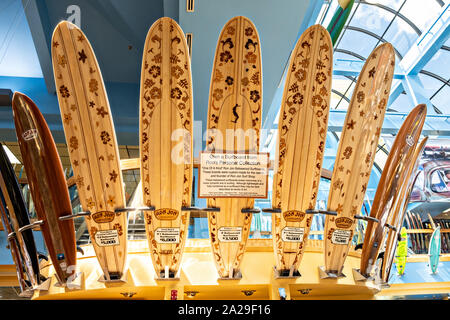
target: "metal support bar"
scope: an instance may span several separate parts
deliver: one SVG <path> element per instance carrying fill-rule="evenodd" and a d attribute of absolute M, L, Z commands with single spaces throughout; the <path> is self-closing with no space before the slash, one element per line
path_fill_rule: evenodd
<path fill-rule="evenodd" d="M 65 216 L 58 217 L 60 221 L 64 221 L 74 219 L 78 217 L 86 216 L 90 216 L 91 214 L 91 212 L 88 211 L 84 212 L 80 212 L 73 214 Z"/>
<path fill-rule="evenodd" d="M 220 208 L 214 207 L 210 208 L 206 208 L 190 207 L 183 207 L 182 206 L 181 211 L 191 211 L 208 212 L 220 212 Z"/>
<path fill-rule="evenodd" d="M 11 241 L 11 240 L 16 238 L 16 233 L 14 232 L 12 232 L 7 235 L 7 240 L 10 241 Z"/>
<path fill-rule="evenodd" d="M 386 223 L 385 226 L 386 227 L 396 232 L 397 230 L 397 228 L 391 225 Z"/>
<path fill-rule="evenodd" d="M 280 208 L 264 208 L 263 207 L 262 212 L 269 213 L 280 213 L 282 212 Z"/>
<path fill-rule="evenodd" d="M 261 209 L 259 208 L 245 208 L 240 211 L 243 213 L 249 213 L 256 214 L 261 212 Z"/>
<path fill-rule="evenodd" d="M 39 220 L 31 224 L 24 226 L 20 228 L 19 228 L 18 232 L 22 233 L 23 232 L 27 230 L 34 229 L 36 227 L 40 226 L 44 224 L 44 222 L 43 220 Z"/>
<path fill-rule="evenodd" d="M 379 219 L 369 216 L 367 216 L 355 215 L 354 218 L 357 219 L 368 221 L 372 221 L 378 223 L 379 223 Z"/>
<path fill-rule="evenodd" d="M 307 214 L 317 214 L 319 213 L 327 215 L 336 216 L 337 216 L 338 213 L 334 211 L 324 210 L 317 210 L 309 209 L 304 212 Z"/>
<path fill-rule="evenodd" d="M 114 211 L 115 213 L 119 213 L 133 211 L 154 211 L 156 210 L 154 206 L 149 206 L 151 207 L 138 207 L 132 208 L 134 207 L 129 207 L 119 208 Z"/>

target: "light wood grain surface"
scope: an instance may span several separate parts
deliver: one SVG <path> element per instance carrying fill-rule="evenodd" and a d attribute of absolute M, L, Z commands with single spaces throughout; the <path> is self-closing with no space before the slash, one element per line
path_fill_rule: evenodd
<path fill-rule="evenodd" d="M 396 231 L 389 229 L 387 233 L 386 246 L 384 256 L 384 261 L 381 273 L 381 277 L 383 281 L 387 282 L 390 272 L 395 253 L 397 241 L 397 234 L 400 232 L 406 212 L 406 208 L 410 198 L 411 192 L 415 182 L 416 174 L 422 154 L 428 139 L 426 136 L 415 148 L 411 160 L 407 169 L 406 177 L 398 193 L 397 197 L 393 199 L 394 203 L 393 209 L 388 220 L 389 224 L 397 229 Z"/>
<path fill-rule="evenodd" d="M 389 96 L 395 63 L 394 51 L 391 44 L 386 43 L 377 47 L 367 59 L 359 76 L 348 108 L 343 130 L 341 136 L 334 166 L 327 206 L 328 210 L 338 212 L 337 217 L 327 216 L 325 227 L 326 232 L 325 243 L 325 270 L 330 273 L 339 274 L 343 267 L 351 242 L 356 222 L 355 215 L 360 214 L 361 208 L 372 168 L 379 137 Z"/>
<path fill-rule="evenodd" d="M 381 176 L 378 185 L 371 210 L 370 216 L 379 220 L 379 222 L 369 221 L 365 232 L 362 254 L 360 272 L 365 275 L 369 275 L 372 267 L 375 263 L 387 231 L 385 225 L 393 212 L 393 206 L 398 195 L 402 188 L 407 186 L 409 178 L 408 173 L 409 167 L 415 163 L 413 158 L 426 116 L 426 105 L 419 105 L 413 109 L 403 123 L 397 134 L 388 156 Z"/>
<path fill-rule="evenodd" d="M 98 259 L 107 279 L 111 276 L 120 277 L 124 270 L 127 252 L 127 224 L 126 213 L 114 213 L 115 209 L 124 207 L 125 202 L 116 136 L 110 108 L 100 69 L 89 41 L 80 29 L 67 21 L 62 21 L 55 29 L 52 39 L 52 54 L 54 74 L 57 92 L 69 154 L 80 199 L 83 210 L 90 211 L 93 215 L 86 218 L 88 228 Z M 96 237 L 105 239 L 107 232 L 114 236 L 111 243 L 107 244 L 96 241 Z"/>
<path fill-rule="evenodd" d="M 306 210 L 315 208 L 325 144 L 329 112 L 333 57 L 331 39 L 326 29 L 319 25 L 314 25 L 306 30 L 299 39 L 291 55 L 284 91 L 278 126 L 278 134 L 276 160 L 276 166 L 274 171 L 272 201 L 272 208 L 281 208 L 282 213 L 272 213 L 272 228 L 277 271 L 297 270 L 299 266 L 311 226 L 313 215 L 305 214 Z M 290 233 L 303 233 L 302 240 L 296 240 L 288 239 Z"/>
<path fill-rule="evenodd" d="M 155 207 L 157 211 L 145 213 L 146 231 L 153 264 L 157 275 L 161 274 L 167 266 L 170 272 L 177 273 L 180 264 L 187 233 L 189 217 L 189 212 L 180 210 L 191 205 L 192 170 L 192 139 L 193 105 L 191 76 L 189 52 L 183 31 L 175 21 L 169 18 L 161 18 L 154 23 L 148 32 L 144 50 L 141 75 L 140 104 L 140 154 L 143 200 L 145 205 Z M 163 231 L 167 232 L 167 228 L 171 228 L 175 241 L 171 242 L 158 236 Z"/>
<path fill-rule="evenodd" d="M 210 90 L 207 128 L 221 133 L 222 140 L 212 133 L 208 138 L 206 144 L 207 151 L 228 152 L 259 152 L 259 139 L 261 120 L 262 96 L 262 75 L 260 41 L 256 28 L 250 20 L 242 16 L 232 18 L 223 28 L 218 41 L 213 66 Z M 247 208 L 253 208 L 254 200 L 243 198 L 209 198 L 207 202 L 208 207 L 220 207 L 220 212 L 209 213 L 209 227 L 213 253 L 218 272 L 221 277 L 229 277 L 238 271 L 241 263 L 250 229 L 252 214 L 243 214 L 240 209 Z M 241 240 L 234 242 L 219 242 L 219 230 L 224 227 L 241 228 Z M 245 139 L 243 133 L 250 129 L 251 135 Z M 237 136 L 227 136 L 227 130 L 237 134 Z"/>

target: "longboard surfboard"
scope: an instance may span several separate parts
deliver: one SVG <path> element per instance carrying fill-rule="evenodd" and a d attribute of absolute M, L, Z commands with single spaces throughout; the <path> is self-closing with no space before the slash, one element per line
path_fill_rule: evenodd
<path fill-rule="evenodd" d="M 40 276 L 38 255 L 32 230 L 26 230 L 22 232 L 18 232 L 20 228 L 30 225 L 30 221 L 28 213 L 14 170 L 4 149 L 2 144 L 0 144 L 0 187 L 5 203 L 11 224 L 11 226 L 17 240 L 23 259 L 23 263 L 31 285 L 32 287 L 36 287 L 41 283 Z"/>
<path fill-rule="evenodd" d="M 23 94 L 16 92 L 13 97 L 12 105 L 15 127 L 29 186 L 38 218 L 43 221 L 41 228 L 45 243 L 59 282 L 63 285 L 76 270 L 76 244 L 73 220 L 59 221 L 60 217 L 73 214 L 69 194 L 63 169 L 54 140 L 46 122 L 38 108 L 30 98 Z"/>
<path fill-rule="evenodd" d="M 411 195 L 411 192 L 417 178 L 416 174 L 422 154 L 428 139 L 426 136 L 416 147 L 408 169 L 407 177 L 409 177 L 407 182 L 403 184 L 402 188 L 394 202 L 393 211 L 390 215 L 388 224 L 396 229 L 389 228 L 387 235 L 385 250 L 382 267 L 380 271 L 381 279 L 386 283 L 388 282 L 391 268 L 394 257 L 396 245 L 398 240 L 398 233 L 403 224 L 407 206 Z"/>
<path fill-rule="evenodd" d="M 65 135 L 66 141 L 82 208 L 92 214 L 86 218 L 91 241 L 104 274 L 105 281 L 121 279 L 124 271 L 127 253 L 127 217 L 126 213 L 114 211 L 125 207 L 125 200 L 120 162 L 117 143 L 112 116 L 101 72 L 92 48 L 88 40 L 81 30 L 73 24 L 65 21 L 59 23 L 55 29 L 52 39 L 52 55 L 54 75 Z"/>
<path fill-rule="evenodd" d="M 376 48 L 367 59 L 358 78 L 347 112 L 335 162 L 331 182 L 331 186 L 327 206 L 328 210 L 338 212 L 336 217 L 328 215 L 326 219 L 325 232 L 325 273 L 337 276 L 341 274 L 351 243 L 356 222 L 354 216 L 359 214 L 365 194 L 373 163 L 391 86 L 395 62 L 394 50 L 390 43 L 385 43 Z"/>
<path fill-rule="evenodd" d="M 429 265 L 432 273 L 436 273 L 438 267 L 440 254 L 441 252 L 441 241 L 440 226 L 438 226 L 433 232 L 430 240 L 428 253 L 429 259 Z"/>
<path fill-rule="evenodd" d="M 259 152 L 259 134 L 261 123 L 262 95 L 262 74 L 260 40 L 256 29 L 252 22 L 247 18 L 240 16 L 231 19 L 223 28 L 217 44 L 213 67 L 209 96 L 207 128 L 212 132 L 217 131 L 223 139 L 218 139 L 216 135 L 210 134 L 206 143 L 206 151 L 211 152 L 223 152 L 240 153 Z M 209 229 L 214 260 L 220 277 L 225 278 L 232 278 L 239 273 L 239 267 L 243 257 L 250 229 L 252 213 L 241 213 L 241 209 L 253 208 L 254 199 L 246 198 L 210 198 L 206 201 L 208 207 L 220 208 L 220 212 L 212 212 L 208 213 Z M 227 129 L 232 132 L 241 135 L 243 139 L 236 139 L 234 135 L 227 137 Z M 242 136 L 248 130 L 252 130 L 253 134 L 248 139 Z M 231 241 L 222 235 L 228 232 L 234 235 Z M 245 138 L 245 145 L 238 143 Z"/>
<path fill-rule="evenodd" d="M 280 275 L 298 270 L 306 243 L 313 218 L 313 214 L 306 214 L 306 210 L 315 208 L 326 138 L 329 111 L 333 54 L 331 40 L 327 31 L 321 25 L 314 25 L 306 30 L 299 39 L 292 53 L 285 85 L 278 125 L 278 134 L 276 159 L 277 165 L 273 179 L 272 204 L 273 208 L 281 209 L 281 213 L 272 213 L 273 224 L 272 233 L 277 270 Z"/>
<path fill-rule="evenodd" d="M 396 253 L 396 267 L 398 275 L 403 275 L 405 271 L 407 255 L 408 241 L 408 237 L 407 232 L 405 227 L 402 227 L 401 231 L 400 232 L 400 240 L 398 241 Z"/>
<path fill-rule="evenodd" d="M 409 180 L 408 171 L 408 164 L 411 160 L 413 155 L 422 130 L 426 115 L 426 106 L 422 104 L 413 109 L 403 123 L 397 134 L 390 151 L 380 178 L 370 214 L 371 217 L 378 219 L 379 222 L 368 221 L 367 228 L 365 234 L 360 264 L 360 273 L 366 276 L 370 274 L 378 256 L 387 232 L 385 225 L 388 221 L 389 215 L 392 211 L 393 201 L 403 185 Z"/>
<path fill-rule="evenodd" d="M 332 40 L 333 45 L 335 45 L 350 14 L 355 0 L 340 0 L 339 5 L 334 14 L 327 28 Z"/>
<path fill-rule="evenodd" d="M 143 203 L 149 207 L 155 207 L 155 211 L 145 211 L 146 231 L 153 264 L 157 276 L 165 277 L 166 267 L 172 277 L 178 273 L 187 234 L 187 229 L 189 222 L 189 212 L 181 209 L 191 206 L 192 170 L 192 140 L 193 106 L 192 85 L 189 54 L 185 36 L 179 25 L 170 18 L 165 17 L 157 20 L 150 28 L 147 35 L 144 50 L 141 75 L 140 104 L 140 150 Z"/>

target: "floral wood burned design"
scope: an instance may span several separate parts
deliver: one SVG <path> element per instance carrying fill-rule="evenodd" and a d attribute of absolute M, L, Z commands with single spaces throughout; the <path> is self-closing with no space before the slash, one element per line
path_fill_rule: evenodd
<path fill-rule="evenodd" d="M 276 159 L 277 163 L 273 180 L 272 207 L 281 209 L 282 213 L 273 214 L 275 223 L 273 227 L 273 237 L 277 271 L 289 270 L 292 266 L 296 271 L 300 264 L 311 224 L 312 216 L 307 216 L 304 220 L 305 210 L 315 208 L 325 144 L 328 121 L 332 70 L 332 44 L 327 31 L 318 24 L 307 29 L 299 39 L 292 54 L 286 79 L 278 127 L 278 147 Z M 296 228 L 303 228 L 303 241 L 291 242 L 282 240 L 282 234 L 285 227 Z M 287 214 L 294 211 L 295 215 Z"/>
<path fill-rule="evenodd" d="M 147 35 L 144 51 L 141 75 L 140 108 L 140 144 L 141 172 L 144 203 L 157 209 L 169 208 L 180 213 L 171 220 L 159 219 L 154 212 L 146 213 L 146 230 L 155 271 L 159 277 L 167 265 L 172 273 L 178 272 L 187 231 L 188 212 L 181 212 L 182 207 L 190 206 L 191 200 L 192 168 L 192 92 L 190 62 L 187 45 L 183 32 L 176 22 L 169 18 L 161 18 L 152 25 Z M 179 228 L 179 243 L 157 243 L 155 233 L 158 228 Z M 181 139 L 182 147 L 179 151 L 180 162 L 172 158 L 172 152 Z M 172 134 L 180 132 L 179 140 L 171 141 Z"/>
<path fill-rule="evenodd" d="M 123 208 L 125 201 L 122 176 L 120 167 L 117 143 L 108 100 L 97 61 L 91 46 L 80 29 L 65 20 L 57 26 L 54 32 L 52 42 L 52 52 L 53 66 L 58 97 L 69 154 L 74 174 L 77 178 L 77 186 L 83 210 L 93 213 L 101 211 L 113 211 L 118 208 Z M 87 216 L 86 221 L 93 237 L 92 230 L 119 230 L 119 245 L 104 247 L 99 246 L 92 238 L 92 242 L 99 262 L 106 276 L 111 272 L 122 273 L 125 264 L 126 254 L 126 215 L 115 215 L 113 221 L 109 223 L 97 223 Z"/>
<path fill-rule="evenodd" d="M 328 203 L 328 210 L 339 212 L 335 220 L 327 216 L 325 228 L 328 235 L 333 228 L 335 233 L 347 230 L 352 236 L 356 221 L 353 215 L 360 212 L 369 179 L 380 134 L 390 90 L 395 62 L 394 50 L 391 44 L 387 43 L 377 47 L 367 59 L 359 76 L 349 105 L 340 140 L 331 182 L 332 187 L 329 194 Z M 337 241 L 333 244 L 333 237 L 325 239 L 325 271 L 337 274 L 341 272 L 352 240 L 350 235 L 347 245 L 345 241 Z M 347 229 L 341 229 L 336 222 L 343 217 L 348 218 L 350 222 Z"/>
<path fill-rule="evenodd" d="M 261 120 L 262 96 L 262 75 L 260 45 L 260 40 L 256 29 L 252 22 L 244 17 L 234 17 L 223 28 L 218 40 L 212 72 L 208 111 L 208 121 L 207 128 L 212 132 L 216 131 L 222 133 L 223 141 L 217 140 L 213 134 L 208 137 L 206 144 L 206 151 L 255 152 L 259 150 L 259 139 Z M 240 213 L 242 208 L 252 208 L 254 203 L 253 199 L 211 198 L 207 200 L 208 207 L 217 207 L 221 208 L 221 213 L 210 213 L 208 217 L 213 255 L 219 275 L 223 277 L 228 277 L 239 270 L 250 229 L 252 215 Z M 219 231 L 220 227 L 242 227 L 241 242 L 220 242 Z M 255 135 L 251 138 L 245 138 L 244 144 L 238 146 L 233 136 L 227 149 L 226 129 L 241 129 L 245 131 L 252 129 Z"/>

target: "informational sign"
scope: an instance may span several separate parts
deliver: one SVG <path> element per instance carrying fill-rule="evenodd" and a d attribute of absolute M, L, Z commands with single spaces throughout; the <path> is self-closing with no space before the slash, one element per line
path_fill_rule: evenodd
<path fill-rule="evenodd" d="M 304 228 L 294 227 L 286 227 L 282 229 L 282 241 L 287 242 L 295 242 L 300 243 L 298 242 L 303 242 L 304 232 Z"/>
<path fill-rule="evenodd" d="M 220 242 L 241 242 L 242 238 L 242 227 L 220 227 L 218 231 L 218 238 Z"/>
<path fill-rule="evenodd" d="M 157 243 L 164 244 L 179 243 L 180 241 L 180 228 L 157 228 L 155 231 L 155 239 Z"/>
<path fill-rule="evenodd" d="M 214 153 L 202 152 L 200 156 L 199 181 L 199 198 L 267 198 L 268 187 L 268 177 L 269 157 L 269 153 Z"/>
<path fill-rule="evenodd" d="M 342 245 L 346 245 L 349 243 L 352 232 L 350 230 L 346 230 L 336 229 L 332 234 L 332 238 L 331 240 L 333 244 Z"/>
<path fill-rule="evenodd" d="M 113 246 L 118 245 L 120 244 L 119 239 L 118 231 L 114 229 L 110 230 L 100 230 L 95 233 L 95 240 L 98 246 L 104 247 L 109 246 Z"/>

